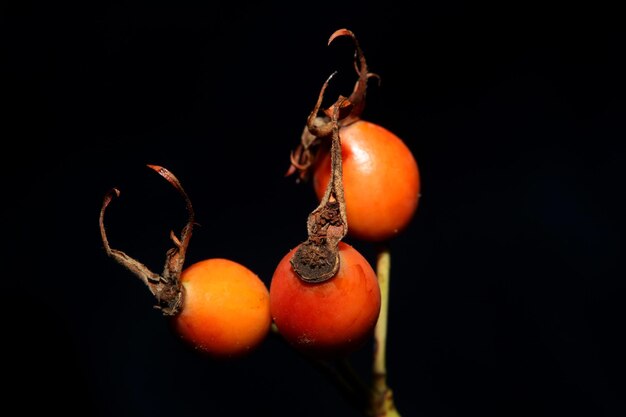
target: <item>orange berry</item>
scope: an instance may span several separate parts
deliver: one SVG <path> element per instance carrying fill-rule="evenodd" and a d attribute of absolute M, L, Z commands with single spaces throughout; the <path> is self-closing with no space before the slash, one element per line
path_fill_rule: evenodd
<path fill-rule="evenodd" d="M 247 268 L 236 262 L 227 259 L 215 258 L 197 262 L 182 271 L 181 280 L 185 296 L 182 308 L 178 315 L 174 317 L 175 328 L 182 337 L 193 346 L 215 357 L 236 357 L 244 355 L 256 348 L 264 339 L 268 333 L 271 323 L 269 304 L 269 291 L 259 277 Z"/>
<path fill-rule="evenodd" d="M 301 352 L 315 356 L 327 357 L 347 354 L 359 348 L 372 333 L 380 311 L 381 297 L 376 274 L 366 259 L 355 248 L 341 241 L 339 245 L 340 266 L 336 275 L 326 281 L 318 283 L 306 283 L 297 276 L 290 262 L 297 247 L 291 250 L 279 263 L 274 273 L 270 287 L 270 306 L 273 319 L 281 335 L 292 345 Z"/>
<path fill-rule="evenodd" d="M 340 128 L 339 133 L 342 145 L 343 179 L 348 227 L 348 234 L 367 241 L 382 241 L 393 237 L 407 227 L 417 208 L 420 192 L 420 175 L 417 163 L 411 151 L 397 135 L 378 125 L 364 120 L 360 120 Z M 319 200 L 323 196 L 330 178 L 331 161 L 330 152 L 321 151 L 313 173 L 313 185 Z"/>

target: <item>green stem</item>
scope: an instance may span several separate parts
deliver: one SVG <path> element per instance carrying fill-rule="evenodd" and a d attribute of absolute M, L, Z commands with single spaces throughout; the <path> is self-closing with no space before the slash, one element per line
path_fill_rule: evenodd
<path fill-rule="evenodd" d="M 387 384 L 386 349 L 389 297 L 390 269 L 390 251 L 388 247 L 383 247 L 378 250 L 376 268 L 381 295 L 381 308 L 374 334 L 374 349 L 371 403 L 371 415 L 378 417 L 399 417 L 400 415 L 396 409 L 393 399 L 392 391 Z"/>

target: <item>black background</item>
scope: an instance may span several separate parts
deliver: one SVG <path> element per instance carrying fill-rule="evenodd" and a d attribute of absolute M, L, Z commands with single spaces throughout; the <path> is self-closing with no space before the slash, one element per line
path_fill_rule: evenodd
<path fill-rule="evenodd" d="M 42 3 L 11 1 L 0 6 L 2 43 L 3 159 L 4 287 L 3 376 L 9 387 L 3 407 L 18 406 L 21 415 L 40 409 L 84 416 L 164 416 L 267 415 L 276 416 L 359 415 L 316 369 L 272 337 L 246 359 L 222 364 L 197 355 L 176 339 L 140 282 L 104 254 L 97 226 L 103 194 L 114 185 L 122 190 L 106 215 L 111 244 L 160 271 L 171 228 L 178 232 L 187 218 L 180 195 L 144 164 L 164 165 L 178 176 L 192 199 L 200 226 L 194 231 L 187 263 L 210 257 L 227 257 L 251 267 L 268 285 L 275 265 L 287 251 L 305 238 L 305 220 L 316 203 L 310 187 L 284 177 L 290 150 L 296 146 L 306 118 L 327 75 L 338 70 L 328 95 L 347 94 L 355 80 L 351 65 L 353 49 L 347 38 L 325 46 L 332 31 L 346 26 L 358 36 L 372 71 L 381 75 L 381 86 L 371 83 L 364 117 L 401 135 L 414 153 L 422 173 L 422 199 L 410 228 L 391 242 L 392 270 L 388 354 L 389 380 L 402 416 L 626 416 L 624 397 L 624 234 L 621 228 L 626 110 L 624 94 L 624 25 L 617 12 L 594 1 L 594 7 L 524 2 L 416 2 L 409 8 L 389 2 L 274 4 L 124 2 Z M 355 367 L 367 377 L 371 349 L 368 345 L 354 356 Z M 345 239 L 373 261 L 376 249 L 368 243 Z"/>

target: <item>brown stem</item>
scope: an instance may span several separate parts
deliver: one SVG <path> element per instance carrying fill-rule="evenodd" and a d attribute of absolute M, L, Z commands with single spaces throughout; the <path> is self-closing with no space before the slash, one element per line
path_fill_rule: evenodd
<path fill-rule="evenodd" d="M 104 215 L 107 208 L 114 196 L 119 197 L 120 191 L 115 187 L 105 195 L 99 218 L 99 224 L 103 245 L 107 255 L 136 275 L 149 289 L 158 301 L 155 307 L 161 310 L 164 315 L 169 316 L 176 315 L 182 306 L 184 295 L 184 289 L 180 282 L 180 276 L 184 263 L 186 253 L 192 233 L 192 229 L 195 222 L 195 214 L 190 200 L 179 181 L 170 171 L 163 167 L 154 165 L 147 165 L 167 180 L 184 198 L 188 213 L 188 220 L 181 233 L 180 239 L 171 231 L 170 236 L 175 246 L 167 251 L 165 264 L 162 274 L 157 274 L 153 272 L 143 264 L 121 251 L 110 248 L 104 225 Z"/>
<path fill-rule="evenodd" d="M 339 269 L 339 255 L 338 244 L 347 233 L 348 227 L 345 209 L 345 204 L 342 174 L 342 160 L 338 121 L 339 110 L 347 99 L 340 96 L 335 105 L 331 121 L 333 126 L 331 148 L 331 177 L 323 197 L 317 208 L 309 215 L 307 223 L 308 239 L 299 246 L 291 260 L 294 270 L 303 281 L 310 282 L 323 282 L 334 276 Z"/>

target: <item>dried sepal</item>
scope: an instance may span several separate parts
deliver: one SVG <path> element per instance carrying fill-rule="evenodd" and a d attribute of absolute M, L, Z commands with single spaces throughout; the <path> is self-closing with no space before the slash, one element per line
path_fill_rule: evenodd
<path fill-rule="evenodd" d="M 148 267 L 121 251 L 111 248 L 107 237 L 104 222 L 105 211 L 114 197 L 119 197 L 120 193 L 119 189 L 114 188 L 105 194 L 99 217 L 99 225 L 103 244 L 106 254 L 137 276 L 149 289 L 156 299 L 155 307 L 161 310 L 164 315 L 169 316 L 176 315 L 182 306 L 184 298 L 184 288 L 180 282 L 180 277 L 183 267 L 187 250 L 195 221 L 195 214 L 190 200 L 176 176 L 164 167 L 153 165 L 147 165 L 168 181 L 184 198 L 188 213 L 188 219 L 186 224 L 183 228 L 179 239 L 172 230 L 169 235 L 175 246 L 167 251 L 165 265 L 162 274 L 153 273 Z"/>
<path fill-rule="evenodd" d="M 365 99 L 368 80 L 373 77 L 380 79 L 378 75 L 368 71 L 367 62 L 357 39 L 353 32 L 344 28 L 334 31 L 327 42 L 329 46 L 337 37 L 347 36 L 351 38 L 355 45 L 355 56 L 354 67 L 358 77 L 352 92 L 347 99 L 342 96 L 327 108 L 321 108 L 325 91 L 330 81 L 336 72 L 332 73 L 324 83 L 321 89 L 314 107 L 309 115 L 298 146 L 290 154 L 290 165 L 287 171 L 286 177 L 298 173 L 297 182 L 306 181 L 310 178 L 312 167 L 315 161 L 321 144 L 331 139 L 333 128 L 346 126 L 359 120 L 365 106 Z M 338 111 L 335 121 L 330 120 L 337 109 Z"/>
<path fill-rule="evenodd" d="M 341 96 L 335 104 L 333 116 L 331 120 L 332 130 L 331 155 L 331 177 L 323 197 L 317 208 L 311 212 L 307 220 L 307 227 L 308 239 L 299 246 L 291 260 L 292 267 L 296 273 L 303 281 L 311 283 L 323 282 L 333 277 L 339 269 L 339 243 L 347 234 L 348 226 L 345 208 L 345 203 L 342 174 L 342 159 L 338 120 L 339 112 L 347 98 Z"/>

